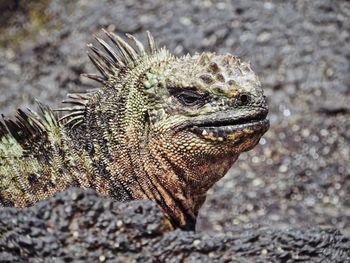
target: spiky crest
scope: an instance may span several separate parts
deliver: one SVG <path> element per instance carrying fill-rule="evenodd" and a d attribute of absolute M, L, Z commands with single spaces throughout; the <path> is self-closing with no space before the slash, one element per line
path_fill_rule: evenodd
<path fill-rule="evenodd" d="M 46 152 L 47 149 L 44 149 L 46 143 L 48 143 L 50 134 L 54 133 L 55 129 L 60 127 L 57 118 L 52 110 L 48 107 L 43 105 L 38 102 L 40 111 L 41 111 L 40 115 L 28 109 L 28 112 L 25 112 L 20 109 L 18 109 L 15 119 L 11 120 L 7 119 L 3 116 L 3 119 L 0 123 L 0 158 L 2 159 L 10 157 L 25 157 L 30 153 L 31 155 L 35 154 L 39 155 Z M 13 151 L 11 147 L 5 147 L 9 144 L 15 144 L 19 146 L 16 151 Z"/>
<path fill-rule="evenodd" d="M 100 75 L 95 74 L 83 73 L 81 76 L 94 80 L 106 86 L 108 84 L 108 80 L 112 77 L 117 78 L 121 78 L 124 73 L 136 67 L 149 56 L 156 54 L 158 51 L 153 37 L 149 31 L 147 31 L 148 47 L 149 51 L 147 52 L 143 44 L 131 34 L 126 34 L 127 38 L 133 41 L 135 47 L 132 46 L 120 37 L 112 32 L 102 29 L 114 46 L 109 45 L 107 42 L 100 38 L 96 37 L 95 38 L 99 44 L 103 47 L 103 51 L 91 44 L 87 45 L 90 50 L 88 56 L 96 68 L 100 73 Z M 68 113 L 59 119 L 63 121 L 64 125 L 68 126 L 72 128 L 82 123 L 84 119 L 85 107 L 88 102 L 91 95 L 85 94 L 68 94 L 69 99 L 62 102 L 74 105 L 73 107 L 64 107 L 54 110 L 64 112 L 68 111 Z"/>
<path fill-rule="evenodd" d="M 142 43 L 131 34 L 126 34 L 127 38 L 133 41 L 135 48 L 133 47 L 120 37 L 112 32 L 109 32 L 103 29 L 103 31 L 114 45 L 114 47 L 112 47 L 105 41 L 97 37 L 95 38 L 103 48 L 104 52 L 91 44 L 87 44 L 91 51 L 88 54 L 92 62 L 100 72 L 102 76 L 90 74 L 84 74 L 82 75 L 102 83 L 106 81 L 112 76 L 118 77 L 120 73 L 122 73 L 135 67 L 147 56 L 155 54 L 158 50 L 157 50 L 153 36 L 147 31 L 148 44 L 149 48 L 149 52 L 147 53 Z"/>

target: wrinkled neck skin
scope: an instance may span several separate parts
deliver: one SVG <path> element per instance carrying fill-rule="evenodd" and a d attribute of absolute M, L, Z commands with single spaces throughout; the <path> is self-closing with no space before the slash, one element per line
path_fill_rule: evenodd
<path fill-rule="evenodd" d="M 172 215 L 175 221 L 174 224 L 186 230 L 195 230 L 196 219 L 200 208 L 201 208 L 206 198 L 207 191 L 220 179 L 226 174 L 238 157 L 238 155 L 223 159 L 217 158 L 197 164 L 183 162 L 190 172 L 183 171 L 176 174 L 173 170 L 165 171 L 162 176 L 164 181 L 167 178 L 175 178 L 173 184 L 174 186 L 169 190 L 172 190 L 174 195 L 174 202 L 177 207 L 173 211 Z M 165 157 L 162 162 L 168 162 L 172 165 L 176 166 L 176 164 Z M 198 178 L 198 180 L 189 179 L 190 176 Z"/>
<path fill-rule="evenodd" d="M 148 145 L 143 149 L 145 160 L 143 164 L 146 179 L 145 181 L 147 185 L 143 185 L 143 192 L 146 193 L 145 198 L 155 200 L 160 206 L 167 216 L 174 227 L 179 227 L 185 230 L 195 230 L 196 219 L 199 210 L 206 198 L 207 191 L 221 178 L 225 175 L 232 165 L 238 159 L 238 154 L 234 155 L 201 157 L 197 159 L 192 158 L 188 158 L 180 153 L 171 153 L 164 147 L 159 139 L 151 139 Z"/>

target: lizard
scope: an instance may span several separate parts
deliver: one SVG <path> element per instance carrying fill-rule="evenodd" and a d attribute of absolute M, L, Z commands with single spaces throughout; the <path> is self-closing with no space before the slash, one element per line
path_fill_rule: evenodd
<path fill-rule="evenodd" d="M 176 57 L 165 48 L 158 49 L 152 36 L 147 30 L 147 46 L 129 33 L 125 38 L 103 29 L 107 39 L 96 37 L 99 47 L 89 44 L 88 56 L 99 73 L 82 75 L 98 82 L 100 87 L 92 92 L 67 94 L 67 107 L 53 109 L 39 102 L 38 111 L 18 109 L 14 119 L 4 117 L 0 123 L 0 206 L 28 207 L 70 187 L 93 188 L 100 194 L 122 202 L 139 199 L 154 200 L 161 208 L 173 227 L 188 230 L 194 230 L 198 212 L 205 200 L 207 191 L 224 176 L 242 152 L 252 149 L 269 128 L 268 107 L 259 79 L 248 63 L 229 53 L 223 55 L 210 52 L 205 52 Z"/>

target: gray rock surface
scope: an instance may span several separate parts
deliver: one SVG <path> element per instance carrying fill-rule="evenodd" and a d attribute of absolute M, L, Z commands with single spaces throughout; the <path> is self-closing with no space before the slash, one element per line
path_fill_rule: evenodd
<path fill-rule="evenodd" d="M 92 190 L 85 191 L 73 188 L 58 194 L 49 200 L 38 203 L 33 207 L 20 210 L 11 208 L 0 209 L 0 262 L 7 262 L 243 262 L 326 262 L 339 263 L 350 262 L 350 240 L 335 229 L 295 229 L 283 230 L 267 228 L 253 229 L 230 234 L 211 235 L 180 231 L 164 232 L 167 227 L 164 223 L 164 218 L 158 207 L 150 201 L 135 201 L 128 203 L 120 203 L 100 197 Z"/>
<path fill-rule="evenodd" d="M 128 31 L 145 40 L 145 30 L 150 30 L 155 36 L 159 46 L 165 45 L 176 54 L 208 50 L 222 53 L 229 52 L 251 61 L 252 67 L 259 75 L 270 104 L 271 129 L 254 150 L 242 155 L 228 174 L 210 191 L 206 202 L 200 213 L 197 231 L 202 232 L 225 232 L 229 235 L 263 226 L 285 229 L 289 227 L 306 228 L 319 226 L 336 228 L 346 235 L 350 235 L 350 7 L 349 0 L 303 0 L 287 1 L 275 0 L 189 1 L 179 0 L 173 1 L 151 0 L 147 1 L 89 0 L 69 1 L 65 0 L 12 1 L 2 0 L 0 4 L 2 14 L 0 21 L 0 112 L 10 115 L 19 107 L 33 106 L 35 98 L 56 108 L 67 92 L 96 88 L 95 84 L 79 77 L 80 72 L 95 72 L 85 55 L 86 43 L 93 42 L 93 33 L 102 36 L 100 28 L 106 28 L 121 34 Z"/>

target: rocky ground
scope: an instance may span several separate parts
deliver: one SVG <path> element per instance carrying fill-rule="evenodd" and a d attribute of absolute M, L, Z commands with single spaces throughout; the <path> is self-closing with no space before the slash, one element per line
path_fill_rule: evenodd
<path fill-rule="evenodd" d="M 162 213 L 154 203 L 149 201 L 136 201 L 128 203 L 119 203 L 99 197 L 91 190 L 71 189 L 63 193 L 59 193 L 48 201 L 42 202 L 33 207 L 22 210 L 7 208 L 2 210 L 0 216 L 0 232 L 3 236 L 0 240 L 0 261 L 4 263 L 21 262 L 153 262 L 237 262 L 245 263 L 252 262 L 324 262 L 339 263 L 350 262 L 350 239 L 341 234 L 339 230 L 331 229 L 326 230 L 316 229 L 303 230 L 297 229 L 283 230 L 262 228 L 243 231 L 237 234 L 222 235 L 212 235 L 178 231 L 165 232 L 167 228 Z"/>
<path fill-rule="evenodd" d="M 343 0 L 247 1 L 243 0 L 225 1 L 167 1 L 157 0 L 143 1 L 51 0 L 29 1 L 12 1 L 0 0 L 0 8 L 4 11 L 0 21 L 0 111 L 9 115 L 18 107 L 34 106 L 34 97 L 56 108 L 67 92 L 95 88 L 95 84 L 80 78 L 80 72 L 94 72 L 85 54 L 86 44 L 94 41 L 93 34 L 101 35 L 101 27 L 120 33 L 129 32 L 145 40 L 145 31 L 150 30 L 155 36 L 159 46 L 165 45 L 175 54 L 208 50 L 221 53 L 230 52 L 250 61 L 253 68 L 259 75 L 269 101 L 271 129 L 253 151 L 243 154 L 228 174 L 209 193 L 207 201 L 201 211 L 197 228 L 198 232 L 235 234 L 241 231 L 264 226 L 278 228 L 333 227 L 350 236 L 350 36 L 350 2 Z"/>

